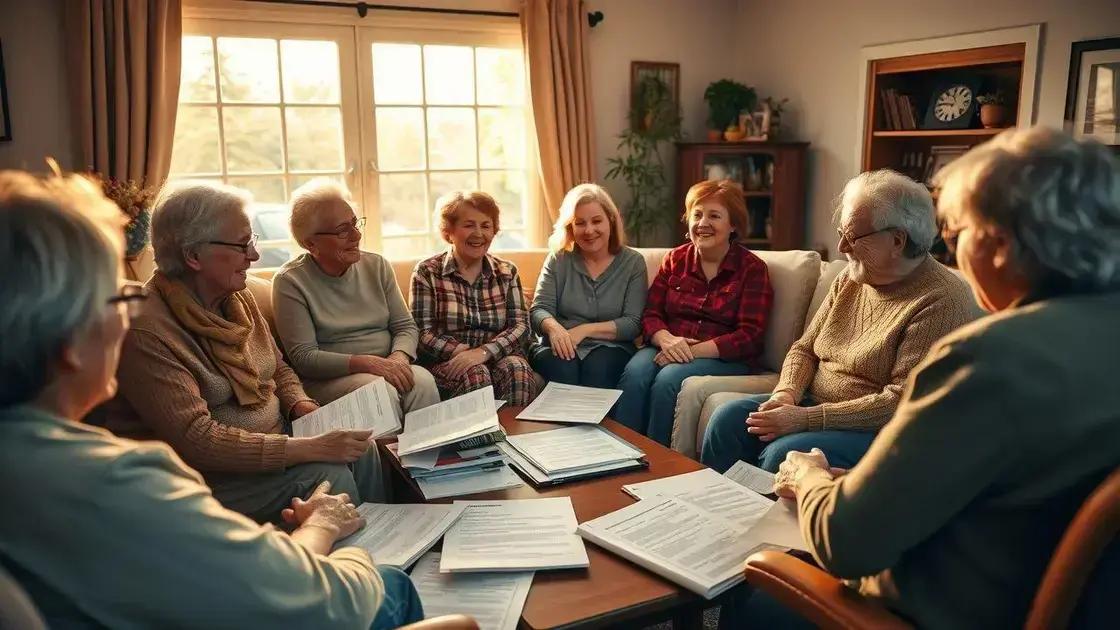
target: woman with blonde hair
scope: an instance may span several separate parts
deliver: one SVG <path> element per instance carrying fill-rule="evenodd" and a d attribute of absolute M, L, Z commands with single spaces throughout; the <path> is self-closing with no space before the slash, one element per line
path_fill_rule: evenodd
<path fill-rule="evenodd" d="M 549 242 L 550 250 L 539 277 L 530 316 L 533 331 L 541 337 L 529 355 L 532 365 L 548 381 L 604 388 L 615 388 L 623 368 L 636 351 L 633 340 L 641 334 L 640 321 L 648 284 L 644 258 L 626 244 L 620 212 L 607 192 L 597 184 L 585 183 L 572 188 L 565 196 Z"/>

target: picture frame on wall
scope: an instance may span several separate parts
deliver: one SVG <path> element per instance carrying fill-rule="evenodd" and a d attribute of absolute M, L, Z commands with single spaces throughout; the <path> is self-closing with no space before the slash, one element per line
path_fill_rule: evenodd
<path fill-rule="evenodd" d="M 6 81 L 3 53 L 2 42 L 0 40 L 0 141 L 11 141 L 12 137 Z"/>
<path fill-rule="evenodd" d="M 1072 42 L 1065 108 L 1065 129 L 1075 137 L 1090 137 L 1120 151 L 1120 37 Z"/>
<path fill-rule="evenodd" d="M 630 77 L 630 103 L 632 112 L 643 110 L 644 102 L 667 95 L 671 100 L 671 105 L 663 110 L 675 113 L 680 111 L 680 64 L 671 62 L 632 61 Z M 644 124 L 648 126 L 652 122 L 637 116 L 631 123 L 633 127 L 637 128 Z M 655 86 L 654 93 L 664 90 L 664 94 L 651 94 L 648 87 L 651 83 Z"/>
<path fill-rule="evenodd" d="M 968 145 L 942 145 L 930 147 L 930 157 L 926 161 L 925 172 L 923 180 L 928 186 L 933 186 L 935 176 L 946 166 L 966 153 L 971 147 Z"/>

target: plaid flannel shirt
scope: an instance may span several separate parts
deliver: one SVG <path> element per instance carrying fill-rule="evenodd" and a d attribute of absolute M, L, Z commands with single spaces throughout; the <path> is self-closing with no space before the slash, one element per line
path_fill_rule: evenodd
<path fill-rule="evenodd" d="M 420 331 L 418 351 L 428 365 L 448 361 L 459 344 L 466 344 L 469 348 L 482 347 L 495 359 L 514 354 L 523 354 L 530 332 L 528 313 L 521 283 L 516 266 L 509 262 L 488 254 L 483 261 L 482 270 L 474 283 L 468 282 L 459 272 L 455 257 L 448 251 L 422 261 L 414 268 L 410 292 L 411 311 Z"/>
<path fill-rule="evenodd" d="M 657 332 L 664 329 L 677 336 L 715 342 L 721 359 L 754 362 L 762 353 L 764 335 L 773 297 L 766 264 L 745 247 L 733 244 L 724 258 L 714 278 L 709 281 L 704 274 L 694 244 L 688 243 L 670 251 L 665 257 L 649 291 L 642 321 L 643 334 L 649 339 Z"/>

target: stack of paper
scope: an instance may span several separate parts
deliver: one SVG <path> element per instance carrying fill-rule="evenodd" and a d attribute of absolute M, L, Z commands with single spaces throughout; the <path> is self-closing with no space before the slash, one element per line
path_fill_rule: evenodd
<path fill-rule="evenodd" d="M 633 469 L 645 466 L 644 453 L 602 427 L 591 425 L 581 425 L 512 436 L 508 436 L 503 450 L 514 465 L 537 485 L 545 485 L 589 477 L 607 472 Z"/>
<path fill-rule="evenodd" d="M 480 573 L 439 573 L 441 553 L 431 552 L 423 557 L 411 573 L 411 578 L 419 594 L 426 618 L 452 614 L 465 614 L 473 617 L 481 630 L 516 630 L 533 578 L 534 572 Z"/>
<path fill-rule="evenodd" d="M 503 461 L 499 467 L 474 470 L 468 472 L 420 478 L 415 481 L 426 499 L 430 500 L 440 498 L 459 496 L 518 487 L 525 485 L 521 479 Z"/>
<path fill-rule="evenodd" d="M 444 475 L 478 471 L 502 466 L 505 460 L 499 445 L 490 445 L 472 449 L 458 449 L 454 447 L 442 447 L 402 456 L 398 455 L 396 444 L 389 444 L 389 452 L 399 459 L 403 467 L 413 479 L 432 478 Z"/>
<path fill-rule="evenodd" d="M 724 473 L 724 476 L 743 486 L 761 494 L 773 494 L 775 477 L 774 473 L 769 472 L 740 460 Z"/>
<path fill-rule="evenodd" d="M 335 430 L 373 430 L 373 439 L 392 434 L 400 430 L 401 424 L 391 401 L 384 378 L 378 378 L 356 390 L 295 420 L 292 425 L 294 438 L 313 437 Z"/>
<path fill-rule="evenodd" d="M 563 384 L 551 381 L 531 404 L 517 415 L 516 419 L 572 423 L 597 424 L 605 417 L 623 392 L 617 389 L 605 389 Z"/>
<path fill-rule="evenodd" d="M 398 449 L 401 456 L 439 447 L 454 445 L 460 448 L 474 448 L 499 441 L 504 438 L 499 423 L 492 386 L 487 387 L 405 414 L 405 428 L 398 438 Z"/>
<path fill-rule="evenodd" d="M 498 501 L 457 501 L 455 505 L 465 505 L 466 509 L 462 516 L 446 534 L 440 566 L 441 572 L 504 571 L 526 571 L 582 567 L 587 567 L 589 562 L 583 542 L 576 533 L 577 523 L 570 497 Z"/>
<path fill-rule="evenodd" d="M 366 525 L 361 530 L 337 543 L 336 547 L 355 546 L 365 549 L 377 564 L 391 565 L 405 569 L 410 566 L 425 552 L 430 549 L 459 518 L 464 508 L 460 505 L 393 505 L 365 503 L 357 507 L 358 512 L 366 519 Z"/>

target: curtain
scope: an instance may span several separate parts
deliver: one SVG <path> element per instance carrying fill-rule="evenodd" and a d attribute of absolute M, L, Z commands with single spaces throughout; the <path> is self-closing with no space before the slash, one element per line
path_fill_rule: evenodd
<path fill-rule="evenodd" d="M 75 0 L 66 2 L 66 31 L 75 88 L 72 97 L 81 149 L 81 167 L 115 179 L 141 181 L 150 186 L 160 186 L 169 172 L 180 81 L 182 19 L 181 0 Z"/>
<path fill-rule="evenodd" d="M 570 188 L 580 183 L 595 181 L 595 154 L 587 37 L 588 24 L 583 0 L 523 0 L 520 15 L 539 159 L 538 164 L 544 201 L 551 219 L 555 221 L 563 197 Z"/>

